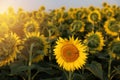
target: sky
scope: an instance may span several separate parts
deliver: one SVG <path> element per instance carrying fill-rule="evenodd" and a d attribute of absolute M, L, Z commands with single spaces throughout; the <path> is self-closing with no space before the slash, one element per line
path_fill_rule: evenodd
<path fill-rule="evenodd" d="M 7 11 L 7 10 L 9 6 L 13 7 L 16 12 L 18 9 L 18 8 L 22 8 L 27 11 L 29 11 L 38 10 L 40 6 L 45 6 L 46 8 L 46 10 L 48 10 L 63 7 L 61 6 L 66 6 L 67 8 L 74 7 L 79 7 L 84 6 L 82 7 L 87 7 L 92 5 L 97 7 L 101 7 L 103 2 L 106 2 L 110 4 L 115 4 L 120 6 L 120 0 L 0 0 L 0 13 L 2 13 L 6 11 Z"/>

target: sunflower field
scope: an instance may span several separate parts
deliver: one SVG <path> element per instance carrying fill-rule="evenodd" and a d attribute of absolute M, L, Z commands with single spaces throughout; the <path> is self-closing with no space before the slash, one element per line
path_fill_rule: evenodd
<path fill-rule="evenodd" d="M 12 7 L 8 7 L 8 11 L 0 14 L 0 80 L 120 80 L 120 6 L 116 5 L 111 5 L 105 2 L 104 2 L 101 7 L 90 6 L 88 7 L 71 8 L 67 9 L 63 6 L 60 8 L 48 11 L 42 6 L 37 10 L 29 12 L 21 8 L 20 7 L 16 13 Z"/>

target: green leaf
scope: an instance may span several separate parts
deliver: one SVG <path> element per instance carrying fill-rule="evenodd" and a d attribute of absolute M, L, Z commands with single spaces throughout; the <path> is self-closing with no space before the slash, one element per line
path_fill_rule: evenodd
<path fill-rule="evenodd" d="M 29 66 L 26 65 L 21 63 L 22 62 L 18 62 L 18 64 L 16 63 L 15 65 L 15 63 L 10 65 L 11 73 L 11 74 L 15 75 L 13 74 L 17 74 L 28 70 Z M 31 69 L 35 68 L 35 65 L 31 65 L 30 69 L 31 67 Z"/>
<path fill-rule="evenodd" d="M 103 80 L 103 72 L 101 64 L 97 62 L 93 61 L 92 62 L 91 64 L 86 64 L 86 69 L 93 73 L 94 75 L 102 80 Z"/>
<path fill-rule="evenodd" d="M 73 76 L 74 80 L 83 80 L 84 76 L 80 74 L 76 73 L 74 73 Z"/>
<path fill-rule="evenodd" d="M 61 80 L 63 78 L 61 77 L 57 77 L 55 78 L 54 78 L 42 79 L 40 80 Z"/>

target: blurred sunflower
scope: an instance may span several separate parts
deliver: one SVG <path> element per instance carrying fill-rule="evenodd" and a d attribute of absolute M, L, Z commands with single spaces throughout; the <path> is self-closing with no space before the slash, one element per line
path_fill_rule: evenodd
<path fill-rule="evenodd" d="M 38 32 L 39 30 L 39 24 L 33 19 L 31 19 L 25 23 L 24 26 L 24 32 L 27 33 Z"/>
<path fill-rule="evenodd" d="M 55 57 L 57 61 L 57 63 L 58 63 L 60 67 L 64 67 L 62 68 L 68 71 L 74 71 L 75 70 L 83 67 L 83 65 L 85 65 L 87 59 L 86 48 L 87 50 L 86 46 L 85 46 L 80 42 L 81 41 L 77 39 L 79 38 L 75 39 L 73 38 L 75 37 L 70 37 L 68 41 L 68 39 L 65 39 L 59 38 L 56 43 L 58 44 L 56 45 L 54 51 Z"/>
<path fill-rule="evenodd" d="M 5 12 L 4 14 L 0 14 L 0 23 L 5 22 L 6 22 L 7 18 L 7 16 Z"/>
<path fill-rule="evenodd" d="M 109 49 L 110 53 L 111 56 L 116 59 L 120 59 L 120 39 L 118 38 L 117 38 L 112 41 L 111 42 L 109 45 Z"/>
<path fill-rule="evenodd" d="M 9 32 L 9 29 L 7 23 L 3 22 L 0 24 L 0 37 L 2 37 Z"/>
<path fill-rule="evenodd" d="M 93 10 L 95 11 L 91 11 L 88 15 L 88 21 L 93 24 L 99 22 L 101 19 L 101 13 L 97 10 Z"/>
<path fill-rule="evenodd" d="M 20 39 L 19 38 L 16 34 L 12 33 L 8 33 L 10 34 L 5 34 L 5 36 L 0 42 L 0 46 L 1 44 L 0 49 L 0 66 L 5 66 L 3 65 L 9 64 L 9 63 L 14 61 L 15 58 L 16 60 L 17 53 L 19 53 L 20 52 L 18 48 L 19 44 L 20 46 Z"/>
<path fill-rule="evenodd" d="M 114 10 L 111 8 L 106 8 L 102 11 L 105 11 L 102 13 L 106 15 L 105 16 L 106 18 L 110 18 L 114 17 Z"/>
<path fill-rule="evenodd" d="M 112 18 L 108 20 L 107 20 L 104 25 L 104 26 L 106 33 L 112 36 L 117 36 L 119 31 L 120 31 L 120 23 L 118 22 L 113 18 Z"/>
<path fill-rule="evenodd" d="M 40 6 L 39 11 L 44 11 L 46 9 L 45 6 Z"/>
<path fill-rule="evenodd" d="M 71 25 L 70 27 L 70 31 L 73 32 L 77 32 L 78 31 L 83 32 L 84 30 L 85 25 L 83 21 L 79 20 L 74 20 Z"/>
<path fill-rule="evenodd" d="M 11 15 L 15 15 L 15 12 L 13 7 L 8 7 L 8 14 Z"/>
<path fill-rule="evenodd" d="M 46 36 L 48 37 L 48 35 L 50 39 L 54 39 L 58 37 L 60 35 L 57 27 L 54 26 L 53 22 L 49 21 L 48 20 L 47 26 L 48 26 L 46 31 L 45 32 L 46 34 L 48 29 L 48 34 L 44 36 Z"/>
<path fill-rule="evenodd" d="M 44 56 L 45 56 L 47 55 L 47 51 L 48 47 L 49 47 L 45 37 L 42 35 L 40 35 L 39 31 L 38 33 L 36 32 L 34 33 L 28 33 L 27 32 L 26 37 L 23 42 L 24 47 L 22 51 L 23 56 L 28 59 L 29 55 L 30 48 L 33 43 L 32 57 L 32 61 L 34 62 L 37 62 L 41 60 L 43 60 Z"/>
<path fill-rule="evenodd" d="M 35 14 L 34 18 L 40 21 L 37 21 L 40 22 L 41 21 L 42 23 L 44 16 L 45 18 L 45 13 L 43 12 L 37 11 Z"/>
<path fill-rule="evenodd" d="M 58 23 L 60 23 L 64 22 L 64 18 L 60 17 L 58 21 Z"/>
<path fill-rule="evenodd" d="M 108 5 L 109 4 L 105 2 L 103 3 L 102 4 L 103 7 L 107 7 Z"/>
<path fill-rule="evenodd" d="M 29 17 L 28 13 L 20 9 L 19 10 L 17 14 L 18 23 L 19 22 L 21 22 L 21 24 L 26 22 L 26 21 Z"/>
<path fill-rule="evenodd" d="M 86 8 L 80 8 L 82 9 L 77 9 L 76 14 L 77 15 L 75 15 L 77 20 L 85 19 L 84 18 L 88 15 L 86 15 L 88 11 Z"/>
<path fill-rule="evenodd" d="M 9 27 L 10 28 L 14 27 L 17 21 L 17 19 L 15 15 L 7 15 L 7 24 Z"/>
<path fill-rule="evenodd" d="M 89 47 L 89 51 L 93 53 L 97 51 L 101 51 L 103 48 L 104 44 L 104 40 L 101 32 L 90 32 L 92 33 L 88 33 L 85 38 L 86 38 L 84 41 L 85 44 Z"/>
<path fill-rule="evenodd" d="M 76 15 L 77 10 L 74 9 L 76 8 L 70 8 L 68 12 L 69 17 L 73 19 L 77 18 L 76 17 L 75 15 Z"/>

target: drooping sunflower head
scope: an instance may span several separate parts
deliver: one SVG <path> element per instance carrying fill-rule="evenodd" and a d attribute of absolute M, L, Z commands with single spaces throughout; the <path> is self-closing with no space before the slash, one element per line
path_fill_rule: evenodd
<path fill-rule="evenodd" d="M 56 42 L 57 45 L 55 46 L 54 53 L 56 59 L 58 64 L 59 64 L 60 67 L 64 67 L 62 68 L 68 71 L 74 71 L 75 70 L 83 67 L 83 65 L 85 65 L 87 59 L 87 55 L 86 50 L 87 49 L 86 46 L 83 45 L 80 41 L 81 40 L 75 39 L 73 38 L 75 37 L 70 37 L 68 41 L 68 39 L 64 39 L 60 37 Z"/>
<path fill-rule="evenodd" d="M 120 39 L 118 38 L 116 39 L 114 39 L 109 45 L 110 54 L 113 58 L 118 59 L 120 59 Z"/>
<path fill-rule="evenodd" d="M 6 34 L 10 31 L 9 30 L 7 23 L 3 22 L 0 24 L 0 37 L 1 37 L 5 36 L 3 35 Z"/>
<path fill-rule="evenodd" d="M 47 55 L 47 51 L 48 47 L 49 47 L 45 37 L 42 35 L 41 36 L 39 32 L 34 32 L 36 33 L 28 33 L 26 34 L 26 38 L 25 38 L 23 43 L 24 47 L 22 51 L 23 56 L 24 55 L 27 60 L 29 58 L 27 57 L 31 54 L 29 53 L 31 46 L 32 48 L 32 60 L 33 62 L 37 62 L 43 59 L 45 55 L 46 56 Z"/>
<path fill-rule="evenodd" d="M 113 18 L 112 18 L 108 20 L 107 20 L 104 25 L 104 26 L 106 33 L 112 36 L 117 36 L 119 31 L 120 31 L 120 23 L 118 22 Z"/>
<path fill-rule="evenodd" d="M 97 10 L 93 10 L 95 11 L 91 11 L 88 15 L 88 21 L 93 24 L 99 22 L 101 19 L 101 13 Z"/>
<path fill-rule="evenodd" d="M 39 26 L 37 22 L 33 19 L 32 19 L 28 21 L 27 21 L 24 26 L 24 32 L 27 33 L 38 32 L 39 28 Z"/>
<path fill-rule="evenodd" d="M 74 20 L 76 21 L 73 21 L 70 27 L 70 31 L 73 32 L 77 32 L 78 31 L 83 32 L 84 30 L 85 25 L 84 22 L 83 22 L 79 20 Z"/>
<path fill-rule="evenodd" d="M 88 33 L 85 38 L 86 38 L 84 42 L 89 48 L 89 50 L 92 54 L 93 53 L 97 51 L 101 51 L 103 48 L 104 44 L 104 40 L 101 32 L 94 32 L 96 33 L 92 32 L 90 33 Z"/>
<path fill-rule="evenodd" d="M 18 47 L 20 44 L 20 39 L 19 38 L 16 34 L 12 33 L 8 33 L 10 34 L 6 34 L 2 40 L 0 42 L 0 46 L 1 44 L 0 49 L 0 66 L 3 66 L 10 63 L 11 61 L 12 63 L 17 56 L 17 52 L 18 54 L 20 52 Z"/>

